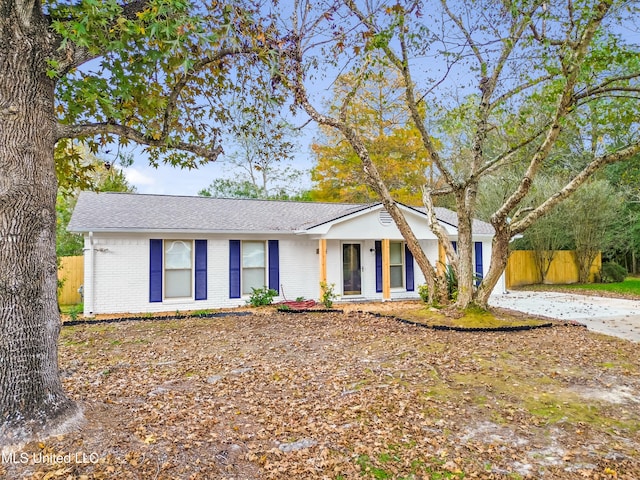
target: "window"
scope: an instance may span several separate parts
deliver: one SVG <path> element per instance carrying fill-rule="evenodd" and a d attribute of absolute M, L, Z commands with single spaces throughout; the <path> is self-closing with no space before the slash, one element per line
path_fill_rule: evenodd
<path fill-rule="evenodd" d="M 192 269 L 193 263 L 192 254 L 193 246 L 191 241 L 177 240 L 164 240 L 164 261 L 165 269 L 164 274 L 165 298 L 183 298 L 192 296 Z"/>
<path fill-rule="evenodd" d="M 261 241 L 242 241 L 242 294 L 251 294 L 253 288 L 260 289 L 266 286 L 266 259 L 265 242 Z"/>
<path fill-rule="evenodd" d="M 404 287 L 404 244 L 401 242 L 390 242 L 390 288 L 400 288 Z"/>

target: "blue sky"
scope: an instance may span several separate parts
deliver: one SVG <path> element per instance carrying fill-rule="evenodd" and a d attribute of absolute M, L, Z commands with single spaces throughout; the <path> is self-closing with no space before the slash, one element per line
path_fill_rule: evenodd
<path fill-rule="evenodd" d="M 203 189 L 207 187 L 217 178 L 233 178 L 240 172 L 232 169 L 225 163 L 223 158 L 194 170 L 180 169 L 166 165 L 162 165 L 157 168 L 152 167 L 141 153 L 142 147 L 130 151 L 134 159 L 134 164 L 123 169 L 129 183 L 136 187 L 137 193 L 148 194 L 180 195 L 193 196 Z M 298 170 L 309 170 L 312 166 L 312 160 L 309 151 L 309 147 L 316 128 L 312 123 L 305 127 L 305 134 L 297 140 L 300 144 L 293 161 L 287 164 Z M 309 188 L 311 184 L 310 177 L 308 177 Z"/>

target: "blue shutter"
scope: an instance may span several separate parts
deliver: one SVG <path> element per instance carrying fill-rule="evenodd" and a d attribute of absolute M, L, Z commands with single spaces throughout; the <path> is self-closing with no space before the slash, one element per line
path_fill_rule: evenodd
<path fill-rule="evenodd" d="M 268 283 L 269 289 L 275 290 L 279 293 L 279 287 L 280 283 L 279 274 L 279 244 L 278 240 L 268 240 Z"/>
<path fill-rule="evenodd" d="M 452 241 L 452 245 L 455 252 L 457 252 L 457 243 L 456 241 Z"/>
<path fill-rule="evenodd" d="M 241 298 L 241 244 L 240 240 L 229 240 L 229 298 Z"/>
<path fill-rule="evenodd" d="M 207 240 L 195 240 L 195 300 L 207 300 Z"/>
<path fill-rule="evenodd" d="M 159 239 L 150 239 L 150 260 L 149 283 L 149 302 L 162 302 L 163 262 L 163 240 Z"/>
<path fill-rule="evenodd" d="M 407 291 L 415 291 L 414 280 L 414 259 L 412 254 L 407 245 L 405 243 L 405 263 L 406 283 L 405 283 Z"/>
<path fill-rule="evenodd" d="M 483 262 L 482 257 L 483 255 L 482 242 L 474 242 L 475 256 L 475 262 L 476 286 L 478 286 L 484 274 L 483 269 Z"/>
<path fill-rule="evenodd" d="M 382 292 L 383 288 L 382 287 L 382 241 L 375 241 L 375 261 L 376 283 L 376 292 Z"/>

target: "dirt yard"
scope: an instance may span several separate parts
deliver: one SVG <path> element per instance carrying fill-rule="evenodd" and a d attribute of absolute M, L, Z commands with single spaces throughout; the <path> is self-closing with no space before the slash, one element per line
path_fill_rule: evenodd
<path fill-rule="evenodd" d="M 248 315 L 176 320 L 150 320 L 63 327 L 60 346 L 61 366 L 66 390 L 84 406 L 86 421 L 83 430 L 28 445 L 0 464 L 2 478 L 67 479 L 458 479 L 463 478 L 640 479 L 640 358 L 637 344 L 588 332 L 585 328 L 565 325 L 523 332 L 479 333 L 436 331 L 348 309 L 343 313 L 281 313 L 269 308 Z"/>

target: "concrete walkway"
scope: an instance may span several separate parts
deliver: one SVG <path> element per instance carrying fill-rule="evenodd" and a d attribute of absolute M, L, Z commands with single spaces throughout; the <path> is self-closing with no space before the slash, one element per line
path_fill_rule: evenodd
<path fill-rule="evenodd" d="M 493 295 L 489 300 L 490 305 L 561 320 L 574 320 L 586 325 L 589 330 L 633 341 L 640 342 L 640 301 L 613 298 L 579 295 L 567 293 L 551 292 L 511 291 L 505 294 Z"/>

